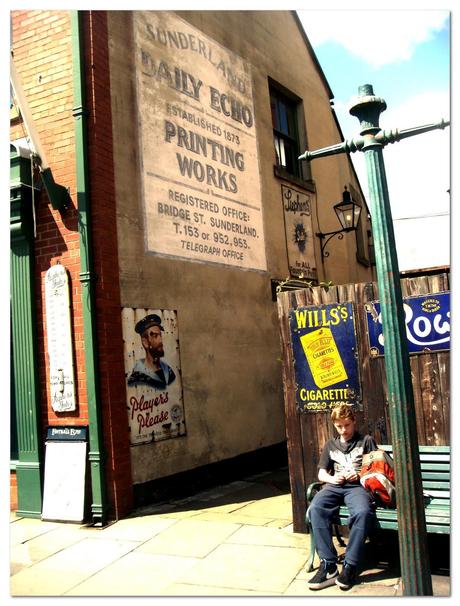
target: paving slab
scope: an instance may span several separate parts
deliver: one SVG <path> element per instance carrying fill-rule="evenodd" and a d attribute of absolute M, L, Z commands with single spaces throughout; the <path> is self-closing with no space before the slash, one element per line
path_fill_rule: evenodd
<path fill-rule="evenodd" d="M 447 597 L 451 595 L 451 581 L 450 577 L 441 575 L 432 575 L 432 581 L 433 597 Z M 398 596 L 402 596 L 402 585 L 403 584 L 399 583 L 396 594 Z"/>
<path fill-rule="evenodd" d="M 292 530 L 293 527 L 292 522 L 292 518 L 287 518 L 283 519 L 275 519 L 265 525 L 269 527 L 274 527 L 282 529 L 286 529 L 290 528 Z"/>
<path fill-rule="evenodd" d="M 174 519 L 177 520 L 190 518 L 194 517 L 198 515 L 202 512 L 202 509 L 194 509 L 188 510 L 174 509 L 170 507 L 158 512 L 161 517 Z"/>
<path fill-rule="evenodd" d="M 10 544 L 12 545 L 25 542 L 30 539 L 46 533 L 59 527 L 58 523 L 40 521 L 40 519 L 28 518 L 19 518 L 10 523 Z"/>
<path fill-rule="evenodd" d="M 146 542 L 167 528 L 177 523 L 177 519 L 156 515 L 149 515 L 145 516 L 138 516 L 123 519 L 96 532 L 99 532 L 94 538 L 109 539 L 109 538 L 141 542 Z"/>
<path fill-rule="evenodd" d="M 276 596 L 280 597 L 284 594 L 279 593 L 240 589 L 236 589 L 221 587 L 204 586 L 182 583 L 175 583 L 163 590 L 162 589 L 161 595 L 166 596 L 180 596 L 185 597 L 200 596 L 205 597 L 209 596 L 242 597 L 271 597 Z"/>
<path fill-rule="evenodd" d="M 291 507 L 291 494 L 281 494 L 274 496 L 260 499 L 249 504 L 240 510 L 240 513 L 249 516 L 257 516 L 274 519 L 275 518 L 286 518 L 287 515 L 291 515 L 292 510 Z"/>
<path fill-rule="evenodd" d="M 244 545 L 260 545 L 284 547 L 294 547 L 306 551 L 308 538 L 306 535 L 269 527 L 249 526 L 243 526 L 230 536 L 225 543 L 234 543 Z"/>
<path fill-rule="evenodd" d="M 43 533 L 33 536 L 29 531 L 30 538 L 21 543 L 14 542 L 11 546 L 10 551 L 11 574 L 15 574 L 24 568 L 45 559 L 54 554 L 59 552 L 88 537 L 90 533 L 81 528 L 62 525 L 54 525 L 53 528 Z"/>
<path fill-rule="evenodd" d="M 10 586 L 11 596 L 57 596 L 62 595 L 81 582 L 94 574 L 136 547 L 137 543 L 112 540 L 86 539 L 47 558 L 30 567 L 24 569 L 11 577 Z"/>
<path fill-rule="evenodd" d="M 239 524 L 226 523 L 201 520 L 196 520 L 192 518 L 181 520 L 171 526 L 139 547 L 139 551 L 150 553 L 165 554 L 202 558 L 212 551 L 223 541 L 240 528 Z"/>
<path fill-rule="evenodd" d="M 311 598 L 332 596 L 339 597 L 367 596 L 374 597 L 393 597 L 396 593 L 396 588 L 378 585 L 373 586 L 361 584 L 353 586 L 350 590 L 342 590 L 336 585 L 320 590 L 310 590 L 307 586 L 305 580 L 301 580 L 296 578 L 289 586 L 283 595 L 288 596 L 302 596 Z"/>
<path fill-rule="evenodd" d="M 198 561 L 194 558 L 190 558 L 167 555 L 152 554 L 136 550 L 123 556 L 89 578 L 83 581 L 65 593 L 66 596 L 154 596 L 161 595 L 166 587 L 170 586 Z"/>
<path fill-rule="evenodd" d="M 277 547 L 257 545 L 240 545 L 227 543 L 219 546 L 207 557 L 199 562 L 180 579 L 182 583 L 192 584 L 202 586 L 213 586 L 231 588 L 237 590 L 247 590 L 271 593 L 283 593 L 290 584 L 306 561 L 306 554 L 305 550 L 289 547 Z"/>
<path fill-rule="evenodd" d="M 248 524 L 246 525 L 264 526 L 273 522 L 272 518 L 263 517 L 251 515 L 245 515 L 239 511 L 231 513 L 219 513 L 211 511 L 205 511 L 196 515 L 193 519 L 196 520 L 213 521 L 215 522 L 232 523 L 240 525 Z"/>

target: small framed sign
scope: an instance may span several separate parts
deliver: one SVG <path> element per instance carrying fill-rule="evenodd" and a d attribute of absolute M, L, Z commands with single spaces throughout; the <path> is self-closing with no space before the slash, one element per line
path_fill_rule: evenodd
<path fill-rule="evenodd" d="M 87 447 L 87 436 L 88 430 L 87 426 L 52 426 L 47 429 L 44 482 L 44 493 L 42 511 L 42 520 L 56 521 L 83 522 L 85 517 L 86 493 Z"/>
<path fill-rule="evenodd" d="M 46 321 L 50 377 L 51 406 L 55 412 L 66 412 L 76 410 L 76 402 L 73 359 L 73 341 L 70 311 L 69 283 L 67 270 L 59 263 L 47 269 L 45 280 Z"/>

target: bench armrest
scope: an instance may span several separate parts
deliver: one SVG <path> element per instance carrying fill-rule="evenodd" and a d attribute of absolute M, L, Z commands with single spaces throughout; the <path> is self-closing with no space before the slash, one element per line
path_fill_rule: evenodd
<path fill-rule="evenodd" d="M 313 498 L 317 492 L 321 489 L 324 484 L 323 482 L 312 482 L 308 487 L 306 493 L 306 500 L 307 508 L 308 508 Z"/>

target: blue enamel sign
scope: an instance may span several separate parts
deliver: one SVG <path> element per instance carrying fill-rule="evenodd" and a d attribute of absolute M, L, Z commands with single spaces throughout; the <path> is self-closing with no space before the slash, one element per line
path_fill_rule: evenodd
<path fill-rule="evenodd" d="M 407 339 L 409 352 L 411 354 L 446 350 L 450 350 L 450 292 L 422 295 L 403 298 Z M 384 340 L 382 328 L 382 319 L 379 302 L 370 302 L 365 305 L 367 316 L 368 337 L 371 356 L 384 356 Z"/>
<path fill-rule="evenodd" d="M 328 411 L 341 401 L 352 404 L 362 399 L 357 360 L 357 348 L 353 304 L 348 302 L 303 307 L 290 311 L 289 317 L 295 369 L 296 389 L 296 403 L 298 412 L 321 412 Z"/>

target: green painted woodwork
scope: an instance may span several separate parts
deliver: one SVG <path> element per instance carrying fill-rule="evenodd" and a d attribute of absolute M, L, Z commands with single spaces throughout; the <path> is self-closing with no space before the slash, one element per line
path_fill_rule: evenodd
<path fill-rule="evenodd" d="M 39 423 L 40 409 L 38 386 L 37 349 L 34 291 L 34 269 L 33 265 L 34 237 L 32 205 L 33 201 L 32 176 L 30 159 L 22 157 L 13 150 L 11 154 L 10 195 L 11 274 L 11 307 L 12 359 L 14 371 L 14 379 L 13 383 L 17 436 L 17 457 L 16 466 L 18 498 L 18 513 L 27 517 L 40 517 L 42 505 L 42 456 Z"/>
<path fill-rule="evenodd" d="M 86 119 L 85 98 L 83 36 L 80 13 L 72 10 L 71 16 L 74 87 L 74 106 L 73 113 L 75 120 L 76 158 L 78 225 L 80 240 L 80 275 L 83 316 L 85 351 L 86 385 L 88 404 L 89 432 L 89 455 L 92 495 L 91 512 L 93 524 L 98 526 L 106 523 L 107 513 L 103 456 L 103 444 L 97 354 L 94 295 L 94 274 L 92 268 L 92 255 L 90 202 L 86 134 Z"/>
<path fill-rule="evenodd" d="M 403 590 L 403 595 L 433 595 L 426 542 L 425 517 L 422 490 L 422 481 L 418 449 L 415 410 L 404 318 L 398 263 L 383 155 L 383 146 L 411 136 L 448 126 L 449 122 L 442 122 L 403 130 L 382 131 L 379 125 L 380 113 L 386 109 L 386 103 L 382 98 L 375 96 L 371 85 L 367 84 L 359 87 L 358 96 L 349 112 L 360 120 L 361 129 L 360 137 L 345 141 L 339 144 L 311 152 L 307 151 L 298 158 L 310 161 L 317 158 L 343 153 L 362 151 L 365 156 L 368 180 L 379 295 L 385 344 L 385 362 L 390 420 L 395 461 L 396 489 L 398 504 L 399 541 Z"/>

